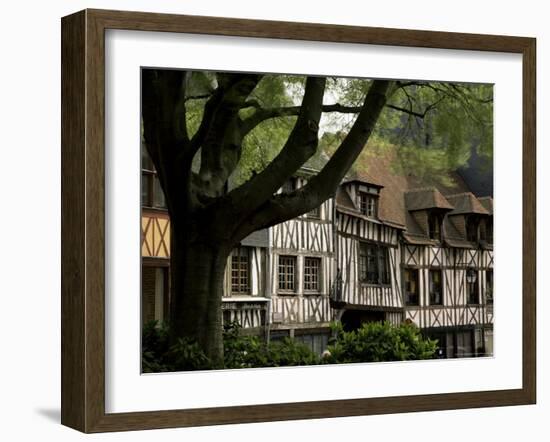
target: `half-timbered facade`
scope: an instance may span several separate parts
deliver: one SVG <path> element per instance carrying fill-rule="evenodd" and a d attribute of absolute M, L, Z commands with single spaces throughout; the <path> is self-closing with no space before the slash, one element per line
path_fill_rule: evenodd
<path fill-rule="evenodd" d="M 386 158 L 372 158 L 368 172 L 354 173 L 354 179 L 344 182 L 338 190 L 336 199 L 337 223 L 337 277 L 332 295 L 332 306 L 345 328 L 354 329 L 363 321 L 387 320 L 393 323 L 412 322 L 421 328 L 425 335 L 438 339 L 440 357 L 462 357 L 488 355 L 492 354 L 493 297 L 492 197 L 476 198 L 457 174 L 454 178 L 456 185 L 451 187 L 437 186 L 423 187 L 421 181 L 393 172 Z"/>
<path fill-rule="evenodd" d="M 329 296 L 330 290 L 335 277 L 335 249 L 334 218 L 335 210 L 334 199 L 330 198 L 313 211 L 275 226 L 269 230 L 270 243 L 269 258 L 270 338 L 275 339 L 287 336 L 292 337 L 308 345 L 320 353 L 326 348 L 330 332 L 329 323 L 333 319 Z M 305 169 L 280 190 L 288 192 L 305 185 L 310 171 Z"/>
<path fill-rule="evenodd" d="M 401 323 L 403 305 L 401 293 L 401 282 L 399 272 L 400 253 L 399 242 L 402 226 L 381 220 L 379 216 L 381 185 L 358 180 L 343 183 L 337 193 L 336 235 L 338 276 L 333 293 L 333 307 L 338 311 L 337 315 L 348 328 L 355 328 L 362 322 L 372 320 L 386 320 L 396 324 Z"/>
<path fill-rule="evenodd" d="M 491 197 L 477 198 L 457 175 L 454 186 L 425 185 L 424 181 L 392 171 L 387 157 L 372 157 L 368 172 L 354 173 L 339 186 L 335 195 L 313 211 L 246 237 L 227 259 L 222 307 L 224 324 L 236 320 L 246 333 L 256 334 L 270 340 L 292 337 L 320 353 L 326 348 L 330 333 L 329 325 L 332 320 L 339 319 L 346 329 L 353 329 L 368 321 L 413 322 L 428 336 L 438 339 L 441 358 L 492 355 L 493 293 L 493 205 Z M 170 222 L 154 171 L 145 158 L 142 175 L 142 320 L 166 320 L 169 302 L 169 258 Z M 290 192 L 304 185 L 314 171 L 304 168 L 279 191 Z"/>

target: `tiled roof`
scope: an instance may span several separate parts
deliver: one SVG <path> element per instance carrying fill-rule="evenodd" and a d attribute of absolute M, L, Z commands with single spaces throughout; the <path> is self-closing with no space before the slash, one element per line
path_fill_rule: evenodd
<path fill-rule="evenodd" d="M 493 198 L 488 196 L 484 197 L 481 197 L 477 198 L 478 200 L 488 212 L 492 215 L 493 213 Z"/>
<path fill-rule="evenodd" d="M 436 208 L 452 210 L 454 208 L 435 187 L 430 187 L 426 188 L 422 188 L 405 191 L 405 208 L 410 211 Z"/>
<path fill-rule="evenodd" d="M 406 208 L 404 193 L 415 189 L 431 187 L 437 189 L 442 196 L 449 194 L 469 191 L 467 185 L 457 173 L 450 174 L 449 179 L 453 184 L 452 186 L 443 186 L 432 180 L 419 178 L 411 174 L 405 174 L 395 168 L 396 154 L 395 149 L 385 149 L 381 153 L 368 156 L 368 164 L 366 168 L 348 174 L 345 181 L 358 180 L 381 186 L 379 206 L 379 217 L 381 221 L 407 226 L 407 230 L 415 231 L 420 228 L 414 226 L 414 221 Z M 438 197 L 439 204 L 445 205 Z"/>
<path fill-rule="evenodd" d="M 461 194 L 449 195 L 446 196 L 447 200 L 455 207 L 449 214 L 451 215 L 466 214 L 482 214 L 486 215 L 490 214 L 489 212 L 471 192 L 459 193 Z"/>
<path fill-rule="evenodd" d="M 459 214 L 474 213 L 486 215 L 492 215 L 492 198 L 486 197 L 478 199 L 473 195 L 461 176 L 457 173 L 449 173 L 447 182 L 452 184 L 443 185 L 434 180 L 403 173 L 392 166 L 396 155 L 394 150 L 386 149 L 381 154 L 369 156 L 366 170 L 355 171 L 347 175 L 345 183 L 350 183 L 354 181 L 360 181 L 381 186 L 378 210 L 378 217 L 383 223 L 405 226 L 404 239 L 412 244 L 433 244 L 434 242 L 418 224 L 410 212 L 435 208 L 441 209 L 450 214 Z M 472 247 L 471 243 L 459 233 L 449 218 L 445 216 L 442 231 L 445 242 L 454 247 Z M 336 202 L 338 206 L 354 210 L 355 207 L 347 191 L 341 186 L 336 195 Z"/>

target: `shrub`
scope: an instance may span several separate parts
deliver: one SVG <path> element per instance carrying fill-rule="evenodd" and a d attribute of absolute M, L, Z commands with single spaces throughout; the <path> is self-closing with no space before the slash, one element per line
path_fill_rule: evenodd
<path fill-rule="evenodd" d="M 146 373 L 162 372 L 173 371 L 164 359 L 169 350 L 169 344 L 168 329 L 165 323 L 161 323 L 157 321 L 150 321 L 143 326 L 142 333 L 142 371 Z"/>
<path fill-rule="evenodd" d="M 198 343 L 184 338 L 179 338 L 175 344 L 171 346 L 165 357 L 166 364 L 173 369 L 170 371 L 180 371 L 203 370 L 214 368 L 212 363 L 200 347 Z"/>
<path fill-rule="evenodd" d="M 283 340 L 272 342 L 268 345 L 268 359 L 269 363 L 267 366 L 275 367 L 282 366 L 316 365 L 320 363 L 320 358 L 309 347 L 286 336 Z"/>
<path fill-rule="evenodd" d="M 149 373 L 178 371 L 199 370 L 212 368 L 212 365 L 197 343 L 191 341 L 186 339 L 178 339 L 175 344 L 170 345 L 169 338 L 168 327 L 166 323 L 161 323 L 157 321 L 150 321 L 144 325 L 142 332 L 142 372 Z"/>
<path fill-rule="evenodd" d="M 229 369 L 236 368 L 246 368 L 267 366 L 269 358 L 266 344 L 257 336 L 241 336 L 241 326 L 237 321 L 224 326 L 223 342 L 224 340 L 224 367 Z"/>
<path fill-rule="evenodd" d="M 277 367 L 282 366 L 314 365 L 319 363 L 319 357 L 306 346 L 290 338 L 286 338 L 281 341 L 277 341 L 266 344 L 259 336 L 242 336 L 240 323 L 234 322 L 224 327 L 224 364 L 225 368 Z"/>
<path fill-rule="evenodd" d="M 328 348 L 329 353 L 322 361 L 327 363 L 381 362 L 386 361 L 395 361 L 429 359 L 433 357 L 436 351 L 437 341 L 424 338 L 417 327 L 412 324 L 402 324 L 396 327 L 387 321 L 383 322 L 364 323 L 358 330 L 346 332 L 340 323 L 331 324 L 336 337 L 332 339 Z"/>
<path fill-rule="evenodd" d="M 336 338 L 331 338 L 328 350 L 320 357 L 306 346 L 290 338 L 268 343 L 258 336 L 241 336 L 241 327 L 236 321 L 224 326 L 224 369 L 264 367 L 297 366 L 306 365 L 427 359 L 434 357 L 437 341 L 423 338 L 418 328 L 412 324 L 392 325 L 388 322 L 363 324 L 358 330 L 345 332 L 340 322 L 336 322 L 331 325 Z M 168 329 L 167 325 L 153 321 L 144 326 L 142 340 L 142 368 L 144 373 L 176 371 L 203 370 L 222 367 L 215 367 L 196 342 L 181 338 L 173 345 L 169 344 Z"/>

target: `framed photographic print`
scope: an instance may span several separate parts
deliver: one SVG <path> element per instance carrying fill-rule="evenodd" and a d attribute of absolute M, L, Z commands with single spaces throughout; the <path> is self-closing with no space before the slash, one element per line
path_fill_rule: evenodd
<path fill-rule="evenodd" d="M 528 404 L 536 399 L 535 302 L 535 40 L 530 38 L 95 10 L 85 10 L 62 19 L 62 423 L 85 432 L 114 431 Z"/>

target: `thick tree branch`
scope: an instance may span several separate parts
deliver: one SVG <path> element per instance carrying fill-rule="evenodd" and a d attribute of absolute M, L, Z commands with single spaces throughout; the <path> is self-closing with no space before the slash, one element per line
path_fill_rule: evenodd
<path fill-rule="evenodd" d="M 256 102 L 250 102 L 248 107 L 255 107 L 256 109 L 253 115 L 243 120 L 241 128 L 242 127 L 243 136 L 247 134 L 261 123 L 269 119 L 280 117 L 297 116 L 300 112 L 302 106 L 293 106 L 273 108 L 264 109 Z M 357 113 L 361 111 L 362 106 L 347 106 L 337 103 L 329 105 L 323 105 L 321 109 L 324 113 L 338 112 L 339 113 Z"/>
<path fill-rule="evenodd" d="M 241 126 L 244 137 L 257 126 L 266 120 L 281 117 L 295 116 L 299 114 L 301 106 L 293 106 L 274 108 L 262 109 L 258 103 L 248 103 L 248 107 L 254 107 L 257 109 L 254 114 L 244 120 Z M 328 113 L 355 114 L 361 112 L 362 106 L 348 106 L 337 103 L 333 104 L 322 106 L 322 113 Z M 421 119 L 425 118 L 427 113 L 435 107 L 430 105 L 422 112 L 413 111 L 412 103 L 410 103 L 411 108 L 406 108 L 386 103 L 386 107 L 414 116 Z"/>
<path fill-rule="evenodd" d="M 261 79 L 261 75 L 255 74 L 219 74 L 218 79 L 219 87 L 207 103 L 201 124 L 198 131 L 191 142 L 192 149 L 195 153 L 200 147 L 201 151 L 201 167 L 199 173 L 200 184 L 193 188 L 199 199 L 216 197 L 224 193 L 226 180 L 235 168 L 240 158 L 242 142 L 238 112 L 242 108 L 243 104 Z"/>
<path fill-rule="evenodd" d="M 326 79 L 319 77 L 308 77 L 306 81 L 305 92 L 297 121 L 280 153 L 264 170 L 239 187 L 227 194 L 226 202 L 244 216 L 250 213 L 267 200 L 316 152 L 318 141 L 318 127 L 322 112 L 322 103 Z"/>
<path fill-rule="evenodd" d="M 187 175 L 186 167 L 182 162 L 183 155 L 188 147 L 189 141 L 186 126 L 185 103 L 185 72 L 176 70 L 165 70 L 143 69 L 142 74 L 142 102 L 143 134 L 148 152 L 155 165 L 162 186 L 166 195 L 180 194 L 174 190 L 180 188 Z M 169 209 L 175 209 L 175 198 L 168 198 Z"/>
<path fill-rule="evenodd" d="M 367 142 L 386 103 L 387 95 L 392 82 L 384 80 L 374 80 L 366 97 L 362 108 L 351 130 L 331 158 L 319 173 L 315 176 L 303 187 L 289 194 L 282 194 L 274 195 L 265 203 L 244 223 L 240 227 L 235 234 L 235 239 L 243 237 L 258 229 L 269 227 L 307 212 L 320 205 L 334 194 L 337 187 L 355 161 Z"/>

